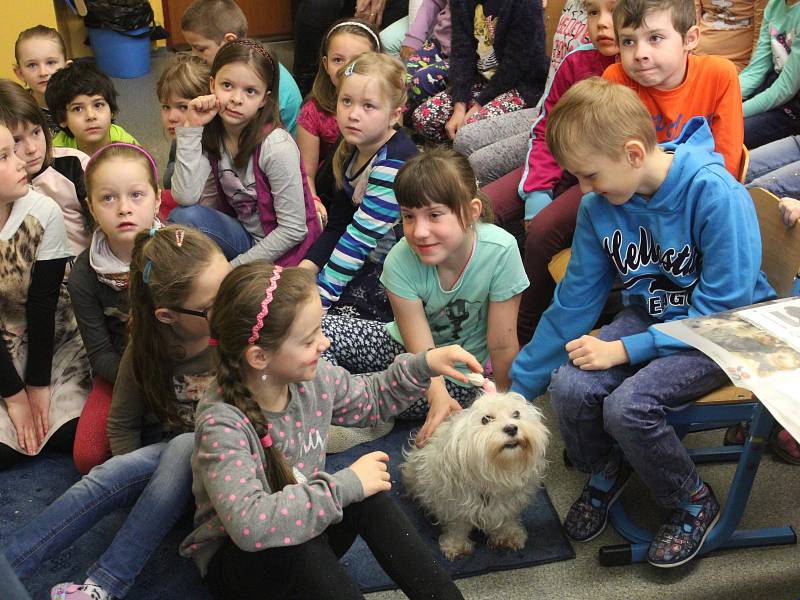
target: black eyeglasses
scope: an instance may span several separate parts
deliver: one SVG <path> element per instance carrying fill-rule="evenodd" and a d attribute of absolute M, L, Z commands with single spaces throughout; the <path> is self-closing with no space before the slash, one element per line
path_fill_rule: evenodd
<path fill-rule="evenodd" d="M 207 320 L 208 316 L 209 308 L 202 311 L 193 310 L 180 307 L 172 307 L 172 310 L 179 313 L 194 316 L 201 317 Z"/>

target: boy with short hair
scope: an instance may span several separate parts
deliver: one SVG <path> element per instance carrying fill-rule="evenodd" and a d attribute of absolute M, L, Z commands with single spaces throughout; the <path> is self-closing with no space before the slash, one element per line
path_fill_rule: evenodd
<path fill-rule="evenodd" d="M 736 67 L 727 59 L 716 56 L 696 56 L 691 52 L 699 43 L 699 29 L 696 24 L 696 12 L 693 0 L 620 0 L 614 11 L 614 23 L 620 50 L 621 63 L 608 67 L 602 77 L 632 88 L 644 103 L 652 116 L 659 142 L 676 139 L 687 122 L 694 116 L 706 116 L 714 137 L 716 151 L 723 155 L 726 168 L 734 177 L 739 178 L 744 132 L 741 93 Z"/>
<path fill-rule="evenodd" d="M 45 99 L 54 119 L 63 130 L 53 137 L 52 143 L 54 147 L 76 148 L 90 156 L 99 149 L 113 142 L 122 142 L 139 145 L 138 141 L 121 127 L 112 122 L 118 111 L 117 98 L 118 94 L 110 78 L 99 69 L 92 60 L 79 60 L 69 64 L 55 72 L 50 78 L 45 93 Z"/>
<path fill-rule="evenodd" d="M 195 0 L 185 11 L 181 19 L 181 29 L 186 40 L 192 48 L 192 53 L 203 58 L 210 66 L 220 48 L 226 43 L 238 38 L 246 37 L 248 25 L 246 17 L 240 7 L 232 0 Z M 290 134 L 295 135 L 297 118 L 302 102 L 300 91 L 290 72 L 279 61 L 279 105 L 281 121 Z"/>
<path fill-rule="evenodd" d="M 583 195 L 568 270 L 532 339 L 511 366 L 512 389 L 532 401 L 548 388 L 571 462 L 591 476 L 563 523 L 568 536 L 580 542 L 595 538 L 605 528 L 608 512 L 634 469 L 659 502 L 673 509 L 670 519 L 659 529 L 649 549 L 648 562 L 660 567 L 674 567 L 694 558 L 718 518 L 719 505 L 709 485 L 703 482 L 681 441 L 667 421 L 667 415 L 728 381 L 724 372 L 706 355 L 657 331 L 654 323 L 714 313 L 774 298 L 775 294 L 760 271 L 761 243 L 755 210 L 746 190 L 725 170 L 706 121 L 699 117 L 688 120 L 678 140 L 657 145 L 650 114 L 630 89 L 595 77 L 576 84 L 566 92 L 548 118 L 547 143 L 558 163 L 577 176 Z M 596 322 L 616 276 L 622 279 L 624 310 L 595 337 L 586 335 Z"/>

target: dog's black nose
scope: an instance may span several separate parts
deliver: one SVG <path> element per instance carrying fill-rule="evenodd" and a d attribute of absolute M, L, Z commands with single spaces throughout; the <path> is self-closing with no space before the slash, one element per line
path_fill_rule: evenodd
<path fill-rule="evenodd" d="M 518 431 L 518 427 L 515 425 L 508 424 L 510 425 L 507 425 L 503 428 L 503 432 L 507 434 L 510 437 L 515 437 Z"/>

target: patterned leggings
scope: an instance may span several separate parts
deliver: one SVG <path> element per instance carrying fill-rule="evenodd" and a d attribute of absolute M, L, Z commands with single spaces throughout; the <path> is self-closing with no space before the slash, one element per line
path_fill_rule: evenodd
<path fill-rule="evenodd" d="M 344 316 L 326 315 L 322 321 L 322 332 L 332 343 L 322 357 L 334 364 L 342 367 L 355 374 L 376 372 L 384 370 L 391 364 L 396 356 L 407 351 L 404 347 L 393 339 L 386 330 L 384 323 Z M 449 380 L 445 380 L 447 391 L 461 406 L 469 406 L 478 395 L 478 388 L 461 386 Z M 415 420 L 425 418 L 428 410 L 427 398 L 423 397 L 398 416 L 402 419 Z"/>
<path fill-rule="evenodd" d="M 438 41 L 434 38 L 429 38 L 418 52 L 410 57 L 406 64 L 408 82 L 408 109 L 412 110 L 429 98 L 445 90 L 447 86 L 449 69 L 449 63 L 446 56 L 442 54 Z"/>
<path fill-rule="evenodd" d="M 445 125 L 452 115 L 454 110 L 454 103 L 449 91 L 442 91 L 421 104 L 413 113 L 413 121 L 416 131 L 431 141 L 439 143 L 448 141 Z M 485 119 L 526 108 L 525 101 L 515 88 L 496 97 L 467 119 L 466 124 L 472 123 Z M 476 84 L 471 90 L 473 101 L 483 88 L 483 84 Z"/>

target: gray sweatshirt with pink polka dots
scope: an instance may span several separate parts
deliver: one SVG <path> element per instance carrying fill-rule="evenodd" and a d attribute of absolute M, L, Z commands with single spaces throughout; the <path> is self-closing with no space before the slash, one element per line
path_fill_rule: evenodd
<path fill-rule="evenodd" d="M 195 446 L 192 461 L 194 494 L 196 502 L 195 529 L 181 544 L 181 555 L 193 558 L 203 576 L 212 557 L 228 536 L 242 550 L 252 552 L 267 548 L 301 544 L 321 534 L 330 525 L 341 521 L 343 508 L 364 498 L 363 487 L 355 474 L 349 467 L 330 475 L 324 472 L 326 441 L 330 424 L 360 427 L 372 426 L 398 414 L 425 394 L 430 384 L 431 372 L 423 352 L 415 355 L 401 354 L 385 372 L 363 375 L 354 375 L 321 359 L 314 380 L 289 385 L 289 400 L 285 412 L 265 412 L 272 440 L 293 468 L 296 483 L 278 492 L 271 490 L 265 472 L 265 454 L 255 430 L 241 411 L 223 402 L 214 384 L 196 410 Z"/>

